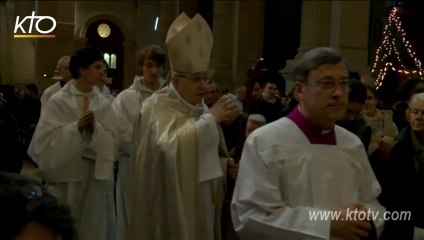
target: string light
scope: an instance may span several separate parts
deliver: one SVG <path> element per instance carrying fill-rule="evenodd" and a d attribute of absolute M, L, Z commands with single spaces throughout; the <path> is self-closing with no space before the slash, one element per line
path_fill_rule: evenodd
<path fill-rule="evenodd" d="M 406 34 L 403 28 L 401 23 L 400 18 L 396 13 L 398 8 L 393 8 L 389 15 L 388 21 L 384 28 L 383 34 L 384 38 L 381 44 L 376 51 L 375 58 L 374 62 L 372 66 L 371 73 L 377 76 L 376 81 L 376 85 L 378 89 L 381 86 L 388 69 L 390 69 L 396 72 L 405 74 L 407 75 L 412 74 L 416 75 L 418 73 L 422 78 L 423 74 L 423 70 L 421 66 L 422 65 L 420 60 L 416 58 L 416 53 L 412 50 L 412 46 L 410 42 L 406 39 Z M 412 59 L 415 66 L 412 67 L 413 70 L 407 69 L 404 63 L 401 58 L 400 54 L 402 46 L 404 46 L 410 58 Z M 402 43 L 398 42 L 399 38 L 402 39 Z M 396 33 L 401 37 L 396 37 Z M 391 61 L 395 60 L 396 64 Z M 393 57 L 390 60 L 389 57 Z"/>

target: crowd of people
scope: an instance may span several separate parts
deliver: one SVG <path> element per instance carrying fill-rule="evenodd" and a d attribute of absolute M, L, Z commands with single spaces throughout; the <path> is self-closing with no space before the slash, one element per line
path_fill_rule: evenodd
<path fill-rule="evenodd" d="M 232 93 L 224 93 L 208 73 L 213 42 L 212 30 L 200 15 L 190 18 L 183 13 L 170 25 L 165 42 L 167 52 L 155 45 L 144 46 L 136 55 L 136 64 L 139 71 L 130 87 L 113 96 L 107 86 L 107 65 L 101 52 L 93 46 L 85 47 L 59 59 L 57 67 L 62 79 L 39 94 L 35 85 L 28 85 L 21 99 L 14 104 L 15 109 L 9 108 L 7 99 L 0 95 L 0 123 L 2 155 L 0 179 L 1 224 L 7 231 L 0 231 L 1 239 L 126 240 L 181 240 L 332 239 L 389 239 L 418 240 L 424 238 L 424 80 L 410 80 L 401 101 L 392 109 L 382 109 L 373 82 L 348 70 L 345 57 L 336 49 L 325 47 L 312 49 L 305 53 L 294 70 L 294 87 L 288 96 L 278 92 L 276 78 L 266 78 L 255 81 L 250 87 L 238 85 Z M 411 212 L 411 219 L 348 219 L 349 211 L 366 212 Z M 24 158 L 31 159 L 41 172 L 41 181 L 19 175 Z M 310 219 L 313 211 L 339 211 L 342 215 L 333 219 Z M 163 78 L 168 58 L 171 70 L 167 78 Z"/>

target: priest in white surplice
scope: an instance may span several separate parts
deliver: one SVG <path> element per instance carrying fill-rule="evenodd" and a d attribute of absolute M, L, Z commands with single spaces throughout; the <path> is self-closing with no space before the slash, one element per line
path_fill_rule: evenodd
<path fill-rule="evenodd" d="M 135 178 L 131 208 L 131 215 L 128 239 L 133 240 L 209 240 L 220 239 L 220 208 L 223 198 L 223 179 L 226 159 L 220 159 L 219 148 L 225 142 L 220 141 L 222 134 L 218 124 L 227 119 L 234 119 L 238 113 L 237 105 L 233 100 L 225 96 L 220 99 L 208 110 L 203 101 L 203 97 L 207 80 L 206 75 L 210 58 L 213 41 L 212 33 L 206 21 L 198 14 L 191 19 L 184 12 L 172 24 L 167 35 L 166 42 L 172 71 L 170 84 L 157 92 L 143 102 L 140 120 L 137 124 L 141 132 L 139 146 L 136 152 Z"/>
<path fill-rule="evenodd" d="M 154 92 L 158 90 L 163 82 L 162 74 L 166 61 L 166 56 L 163 50 L 159 47 L 155 45 L 150 45 L 141 49 L 136 55 L 136 64 L 141 76 L 138 75 L 134 77 L 133 84 L 118 95 L 112 105 L 118 119 L 117 133 L 118 149 L 118 171 L 116 193 L 118 232 L 119 239 L 125 240 L 127 226 L 129 220 L 130 196 L 134 166 L 132 155 L 133 151 L 132 142 L 133 128 L 140 113 L 141 106 L 144 100 L 151 96 Z"/>
<path fill-rule="evenodd" d="M 43 178 L 55 188 L 59 199 L 65 201 L 70 205 L 73 216 L 76 221 L 78 233 L 80 240 L 111 240 L 115 239 L 114 233 L 116 228 L 113 199 L 113 166 L 115 158 L 115 127 L 117 123 L 112 110 L 110 102 L 93 87 L 104 75 L 102 65 L 103 55 L 96 48 L 87 47 L 78 50 L 71 56 L 70 69 L 75 80 L 71 80 L 48 100 L 39 121 L 28 151 L 29 156 L 36 162 L 42 173 Z"/>
<path fill-rule="evenodd" d="M 294 71 L 295 84 L 294 88 L 295 96 L 300 103 L 290 115 L 260 128 L 252 133 L 246 141 L 241 158 L 239 172 L 232 202 L 232 216 L 235 229 L 242 240 L 251 240 L 264 239 L 268 240 L 291 239 L 303 240 L 318 239 L 376 239 L 381 233 L 384 222 L 382 220 L 385 210 L 376 200 L 381 190 L 368 161 L 366 152 L 360 140 L 354 135 L 339 126 L 335 126 L 335 122 L 343 116 L 347 106 L 348 82 L 348 73 L 343 56 L 336 50 L 329 48 L 318 48 L 305 53 Z M 352 211 L 372 211 L 380 216 L 375 220 L 348 220 L 346 217 L 348 207 Z M 340 211 L 341 215 L 339 219 L 315 219 L 310 215 L 321 211 Z"/>
<path fill-rule="evenodd" d="M 59 59 L 56 67 L 59 73 L 61 79 L 54 84 L 44 90 L 40 99 L 42 105 L 42 109 L 44 108 L 48 99 L 61 89 L 66 83 L 72 79 L 72 76 L 69 70 L 69 68 L 70 56 L 64 55 L 66 56 L 63 56 Z"/>

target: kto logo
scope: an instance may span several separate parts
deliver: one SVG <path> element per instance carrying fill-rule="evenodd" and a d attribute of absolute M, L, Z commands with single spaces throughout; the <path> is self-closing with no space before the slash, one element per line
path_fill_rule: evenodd
<path fill-rule="evenodd" d="M 20 22 L 19 16 L 16 17 L 16 19 L 14 31 L 14 38 L 55 38 L 55 37 L 54 33 L 53 35 L 49 34 L 50 33 L 55 29 L 57 24 L 55 19 L 53 17 L 49 16 L 35 16 L 35 11 L 32 11 L 32 16 L 28 16 L 24 17 Z M 44 29 L 40 29 L 39 23 L 43 21 L 43 20 L 47 20 L 52 22 L 52 26 L 49 30 Z M 29 27 L 27 33 L 23 26 L 24 22 L 28 20 L 29 18 L 30 22 Z M 34 24 L 34 20 L 36 20 L 35 23 L 35 29 L 37 33 L 38 34 L 32 34 L 32 32 Z M 22 34 L 17 34 L 17 33 L 19 29 Z"/>

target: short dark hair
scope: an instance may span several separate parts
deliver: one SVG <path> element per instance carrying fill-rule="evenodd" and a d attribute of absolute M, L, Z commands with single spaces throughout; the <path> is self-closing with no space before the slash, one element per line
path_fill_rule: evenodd
<path fill-rule="evenodd" d="M 319 47 L 321 48 L 316 48 L 309 51 L 305 53 L 301 59 L 300 63 L 294 68 L 293 75 L 293 79 L 296 81 L 306 82 L 308 78 L 310 71 L 316 69 L 321 66 L 327 64 L 334 65 L 340 63 L 344 63 L 344 55 L 337 50 L 333 48 L 325 47 Z"/>
<path fill-rule="evenodd" d="M 276 85 L 277 87 L 277 82 L 275 80 L 271 79 L 266 79 L 262 82 L 264 83 L 261 85 L 262 90 L 266 85 L 267 87 L 267 83 L 268 84 Z"/>
<path fill-rule="evenodd" d="M 71 73 L 74 79 L 78 79 L 79 77 L 79 69 L 81 68 L 88 69 L 90 65 L 97 61 L 103 61 L 104 59 L 102 54 L 97 48 L 90 46 L 86 47 L 84 47 L 75 51 L 72 55 L 70 60 L 69 67 Z"/>
<path fill-rule="evenodd" d="M 219 92 L 220 90 L 218 83 L 210 78 L 209 77 L 206 81 L 207 84 L 211 84 L 215 86 L 216 91 Z"/>
<path fill-rule="evenodd" d="M 26 85 L 26 86 L 25 88 L 37 94 L 37 96 L 39 92 L 38 90 L 38 86 L 37 88 L 36 84 L 32 84 L 34 83 L 30 84 Z"/>
<path fill-rule="evenodd" d="M 353 78 L 352 78 L 348 80 L 349 86 L 349 90 L 348 99 L 349 103 L 356 102 L 363 104 L 365 104 L 365 103 L 367 96 L 367 90 L 365 86 L 360 80 Z"/>
<path fill-rule="evenodd" d="M 371 91 L 376 99 L 378 99 L 379 98 L 378 93 L 375 87 L 371 86 L 366 86 L 366 89 Z"/>
<path fill-rule="evenodd" d="M 361 78 L 359 72 L 355 71 L 348 71 L 348 77 L 349 79 L 353 78 L 354 79 L 361 80 Z"/>
<path fill-rule="evenodd" d="M 48 192 L 42 184 L 30 178 L 16 174 L 0 172 L 0 226 L 2 226 L 2 231 L 0 231 L 0 239 L 13 239 L 20 234 L 27 224 L 34 222 L 38 223 L 49 229 L 56 234 L 63 240 L 73 240 L 77 238 L 74 222 L 70 210 L 68 206 L 59 202 L 58 199 Z M 41 193 L 37 191 L 41 188 Z"/>
<path fill-rule="evenodd" d="M 145 47 L 139 50 L 136 54 L 136 64 L 139 66 L 143 66 L 146 59 L 150 59 L 157 63 L 158 64 L 164 67 L 166 62 L 166 55 L 162 48 L 156 45 L 152 44 Z"/>
<path fill-rule="evenodd" d="M 411 96 L 416 93 L 420 92 L 421 87 L 418 87 L 419 84 L 424 84 L 424 79 L 414 78 L 409 80 L 402 86 L 402 87 L 400 90 L 398 95 L 401 101 L 409 101 Z"/>

